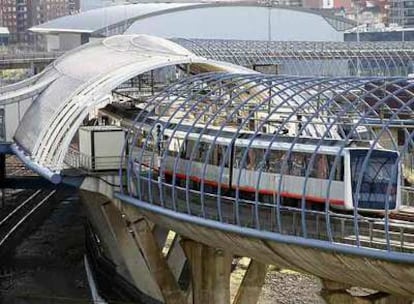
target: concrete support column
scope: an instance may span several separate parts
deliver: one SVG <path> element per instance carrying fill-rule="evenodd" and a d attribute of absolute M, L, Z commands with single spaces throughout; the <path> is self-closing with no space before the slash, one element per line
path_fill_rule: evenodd
<path fill-rule="evenodd" d="M 189 303 L 198 304 L 226 304 L 230 303 L 230 280 L 231 264 L 233 257 L 230 253 L 220 249 L 213 248 L 197 242 L 188 239 L 184 239 L 180 241 L 190 265 L 192 277 L 192 299 L 190 299 Z"/>
<path fill-rule="evenodd" d="M 99 227 L 100 234 L 99 235 L 107 250 L 106 254 L 117 266 L 117 271 L 124 277 L 139 289 L 143 293 L 159 301 L 163 301 L 163 296 L 157 283 L 152 276 L 142 252 L 138 247 L 137 243 L 129 229 L 126 225 L 124 218 L 114 203 L 106 197 L 97 193 L 81 190 L 80 195 L 89 219 L 94 227 Z"/>
<path fill-rule="evenodd" d="M 186 257 L 184 252 L 181 246 L 180 241 L 181 239 L 179 235 L 175 235 L 174 239 L 169 250 L 166 258 L 167 258 L 169 266 L 171 270 L 177 281 L 179 280 L 180 276 L 181 275 L 186 261 Z"/>
<path fill-rule="evenodd" d="M 170 270 L 174 276 L 177 282 L 178 282 L 184 266 L 186 259 L 185 255 L 178 240 L 181 238 L 176 234 L 167 255 L 165 258 L 167 261 Z M 161 251 L 165 245 L 169 230 L 151 222 L 147 221 L 150 229 L 152 229 L 152 233 Z M 144 218 L 137 208 L 124 204 L 125 205 L 120 205 L 120 207 L 127 220 L 132 223 L 137 222 L 144 220 Z"/>
<path fill-rule="evenodd" d="M 321 295 L 328 304 L 340 303 L 347 304 L 411 304 L 412 300 L 405 298 L 397 296 L 386 294 L 388 293 L 379 292 L 366 296 L 353 296 L 347 291 L 351 286 L 328 280 L 322 280 L 323 287 L 321 293 Z"/>
<path fill-rule="evenodd" d="M 159 287 L 164 299 L 165 303 L 170 304 L 185 304 L 185 298 L 183 293 L 180 289 L 177 282 L 166 261 L 158 244 L 156 239 L 153 234 L 151 225 L 144 219 L 141 219 L 131 225 L 137 241 L 146 261 L 147 265 L 150 270 L 153 277 Z"/>
<path fill-rule="evenodd" d="M 252 259 L 244 276 L 240 286 L 234 299 L 233 304 L 256 304 L 259 298 L 265 279 L 267 272 L 267 265 L 266 265 Z"/>
<path fill-rule="evenodd" d="M 357 302 L 353 302 L 354 298 L 354 297 L 347 292 L 347 289 L 351 288 L 351 286 L 336 282 L 328 280 L 322 280 L 322 285 L 321 296 L 328 304 L 333 303 L 337 303 L 350 304 L 355 303 Z"/>

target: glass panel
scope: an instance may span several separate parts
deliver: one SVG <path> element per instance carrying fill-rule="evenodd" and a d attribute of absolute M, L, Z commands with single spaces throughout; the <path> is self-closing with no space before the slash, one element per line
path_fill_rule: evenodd
<path fill-rule="evenodd" d="M 372 152 L 368 160 L 367 165 L 364 172 L 362 167 L 368 152 L 367 150 L 350 150 L 351 162 L 351 183 L 353 191 L 353 198 L 356 199 L 356 190 L 359 179 L 362 179 L 358 195 L 358 208 L 371 209 L 385 209 L 385 204 L 388 198 L 389 209 L 394 209 L 396 204 L 396 191 L 398 179 L 398 172 L 397 168 L 393 169 L 397 164 L 398 153 L 396 152 L 380 151 L 376 150 Z"/>

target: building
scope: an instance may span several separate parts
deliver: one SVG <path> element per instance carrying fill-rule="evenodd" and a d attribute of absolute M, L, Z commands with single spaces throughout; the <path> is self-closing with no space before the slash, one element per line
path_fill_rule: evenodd
<path fill-rule="evenodd" d="M 4 45 L 8 45 L 9 37 L 9 31 L 8 29 L 4 27 L 0 27 L 0 46 Z"/>
<path fill-rule="evenodd" d="M 410 0 L 390 0 L 389 15 L 389 22 L 392 23 L 397 24 L 403 27 L 408 28 L 414 27 L 414 1 Z"/>
<path fill-rule="evenodd" d="M 56 18 L 77 12 L 80 5 L 79 0 L 0 0 L 0 6 L 1 12 L 0 25 L 9 29 L 11 42 L 24 44 L 27 43 L 33 43 L 35 39 L 35 35 L 27 30 L 29 28 Z"/>
<path fill-rule="evenodd" d="M 48 50 L 68 50 L 97 38 L 123 33 L 132 34 L 150 34 L 168 38 L 172 37 L 210 39 L 228 39 L 274 41 L 342 41 L 344 31 L 357 25 L 354 21 L 324 13 L 320 10 L 313 10 L 290 6 L 275 6 L 271 7 L 263 4 L 241 3 L 194 3 L 144 3 L 113 6 L 91 10 L 74 15 L 62 17 L 31 28 L 30 30 L 46 37 Z M 254 20 L 254 22 L 246 22 L 246 20 Z M 231 14 L 231 22 L 228 21 Z M 312 27 L 312 31 L 307 30 Z"/>
<path fill-rule="evenodd" d="M 384 41 L 388 42 L 395 41 L 414 41 L 414 29 L 401 29 L 403 28 L 396 29 L 392 29 L 386 28 L 382 30 L 367 31 L 360 28 L 359 33 L 357 29 L 344 33 L 344 40 L 349 42 L 354 41 L 370 41 L 375 42 Z"/>

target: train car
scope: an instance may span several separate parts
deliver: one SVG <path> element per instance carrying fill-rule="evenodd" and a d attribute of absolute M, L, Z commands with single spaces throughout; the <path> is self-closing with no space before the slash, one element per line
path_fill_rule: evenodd
<path fill-rule="evenodd" d="M 394 211 L 399 209 L 401 200 L 401 166 L 398 152 L 377 147 L 371 148 L 371 142 L 354 140 L 346 145 L 340 140 L 300 137 L 243 131 L 239 132 L 231 128 L 218 129 L 214 127 L 206 128 L 202 125 L 193 125 L 189 122 L 169 120 L 161 121 L 155 116 L 146 118 L 145 122 L 141 122 L 141 134 L 137 135 L 138 139 L 133 153 L 138 155 L 136 169 L 140 166 L 150 167 L 156 172 L 165 176 L 167 182 L 173 182 L 177 185 L 199 189 L 212 193 L 217 193 L 219 188 L 222 194 L 253 200 L 258 196 L 260 202 L 274 204 L 276 196 L 280 195 L 282 205 L 301 204 L 303 198 L 310 207 L 328 203 L 335 209 L 352 210 L 356 207 L 361 211 L 374 212 Z"/>

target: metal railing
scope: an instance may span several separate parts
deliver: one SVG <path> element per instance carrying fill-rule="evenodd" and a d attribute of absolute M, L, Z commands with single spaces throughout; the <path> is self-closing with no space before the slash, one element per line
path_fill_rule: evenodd
<path fill-rule="evenodd" d="M 125 175 L 129 184 L 118 197 L 141 208 L 179 219 L 219 229 L 290 243 L 391 260 L 408 261 L 414 258 L 414 214 L 408 214 L 404 220 L 393 216 L 399 213 L 391 205 L 391 200 L 397 199 L 400 188 L 391 191 L 391 180 L 397 180 L 400 164 L 408 153 L 411 140 L 399 147 L 389 128 L 401 113 L 406 114 L 414 100 L 410 83 L 403 78 L 370 78 L 338 79 L 281 77 L 265 75 L 249 75 L 212 73 L 187 78 L 166 89 L 140 109 L 129 133 L 128 146 L 124 151 L 129 151 L 127 169 L 120 171 L 121 177 Z M 325 179 L 317 182 L 312 174 L 322 150 L 327 149 L 334 159 L 328 168 L 336 168 L 345 150 L 359 142 L 368 153 L 361 161 L 359 169 L 348 177 L 352 179 L 352 201 L 346 212 L 334 205 L 340 203 L 339 193 L 346 188 L 335 170 L 328 170 Z M 378 147 L 383 134 L 391 137 L 388 149 L 397 160 L 387 170 L 390 179 L 382 187 L 384 201 L 371 212 L 362 208 L 362 196 L 368 193 L 363 178 L 364 172 L 370 168 L 370 156 L 385 150 Z M 286 146 L 282 149 L 287 156 L 283 158 L 282 168 L 286 168 L 298 149 L 306 149 L 309 157 L 303 167 L 302 176 L 290 176 L 283 170 L 273 175 L 266 171 L 266 160 L 274 146 L 282 143 Z M 377 130 L 365 122 L 367 117 L 380 117 L 381 106 L 386 106 L 390 114 Z M 375 103 L 366 102 L 384 84 L 398 84 L 398 90 L 385 89 L 385 96 L 377 97 Z M 251 173 L 248 165 L 258 144 L 257 139 L 264 147 L 261 156 L 255 156 L 257 165 Z M 155 101 L 166 103 L 165 110 L 155 117 L 151 109 Z M 321 200 L 316 202 L 312 192 L 323 183 L 327 188 L 320 194 Z M 301 187 L 300 194 L 293 196 L 286 184 Z M 362 127 L 370 135 L 370 141 L 362 140 L 362 133 L 355 132 Z M 390 96 L 399 103 L 400 107 L 391 107 L 388 103 Z M 194 89 L 204 83 L 205 94 L 201 95 Z M 279 115 L 284 117 L 274 125 L 267 125 Z M 236 155 L 240 166 L 234 167 L 231 155 Z M 400 91 L 406 92 L 410 96 L 402 101 Z M 231 129 L 230 124 L 236 116 L 239 122 Z M 243 149 L 237 154 L 236 140 Z M 411 138 L 411 128 L 407 126 L 407 138 Z M 281 136 L 287 130 L 290 135 Z M 157 132 L 163 135 L 157 140 Z"/>
<path fill-rule="evenodd" d="M 75 148 L 71 147 L 65 157 L 65 164 L 72 168 L 84 170 L 88 172 L 111 171 L 116 171 L 119 169 L 121 162 L 121 156 L 93 156 L 85 154 L 80 152 Z"/>
<path fill-rule="evenodd" d="M 399 75 L 406 76 L 412 72 L 412 64 L 414 56 L 414 42 L 321 42 L 299 41 L 259 41 L 237 40 L 191 39 L 177 38 L 172 40 L 198 55 L 212 59 L 226 61 L 240 65 L 251 67 L 258 65 L 278 65 L 278 74 L 292 75 L 317 76 L 394 76 Z"/>
<path fill-rule="evenodd" d="M 0 65 L 3 64 L 13 63 L 36 62 L 48 62 L 52 61 L 60 56 L 64 54 L 64 52 L 21 52 L 5 53 L 1 53 L 0 51 Z"/>

